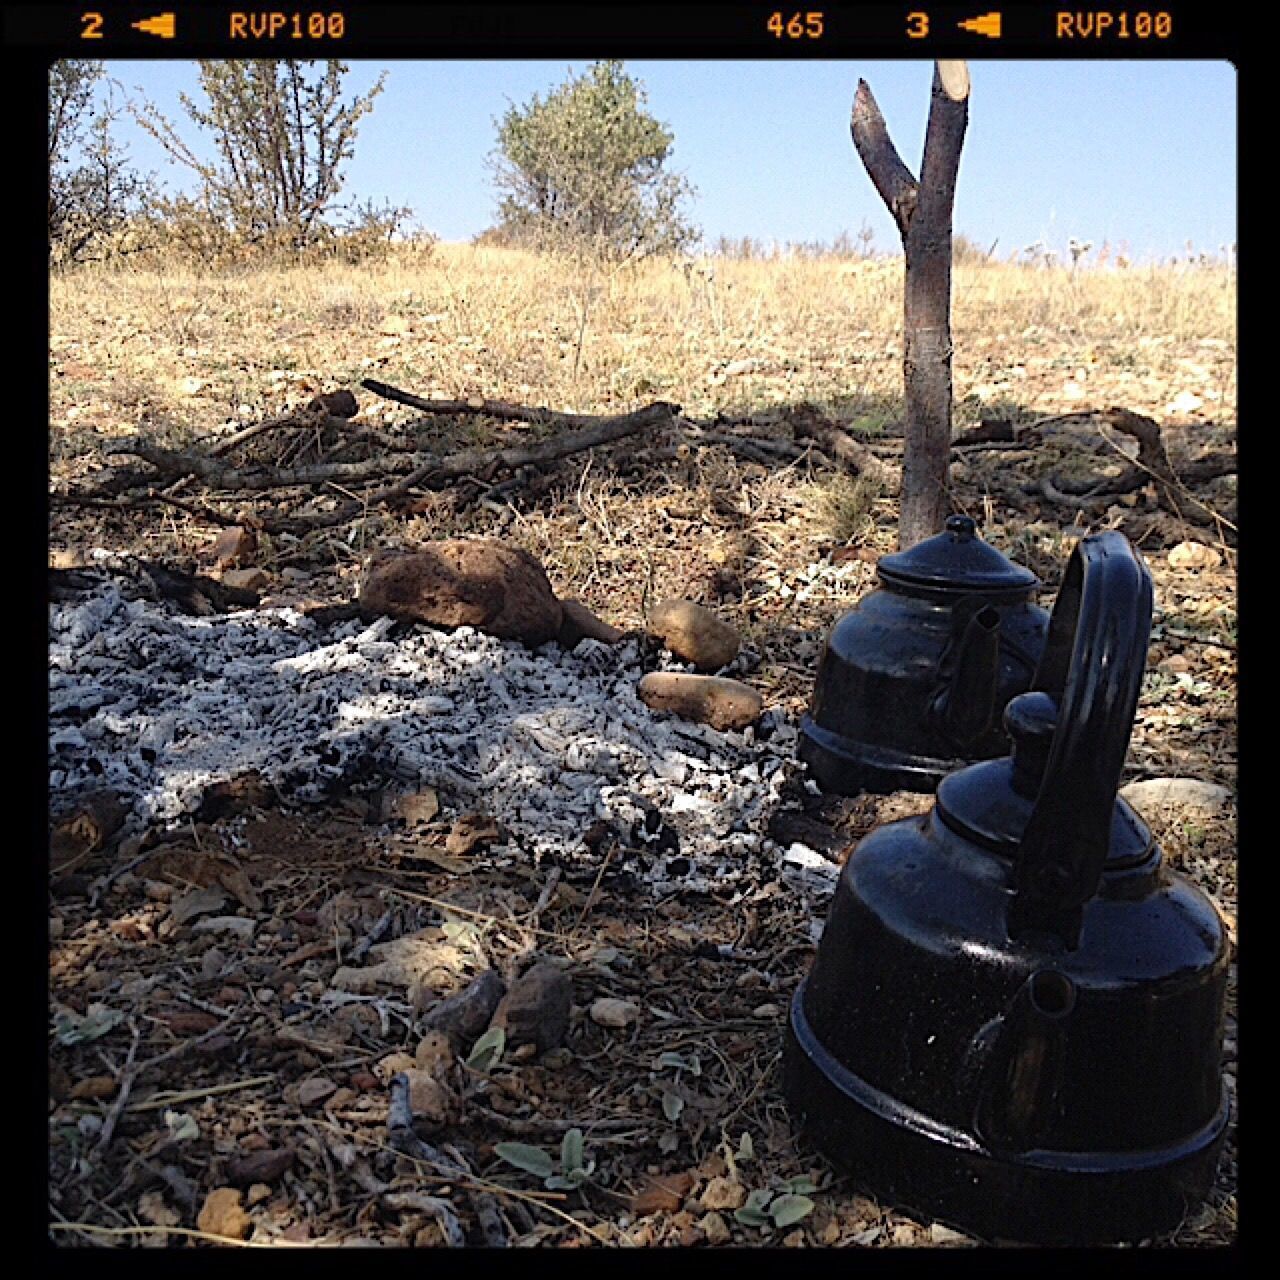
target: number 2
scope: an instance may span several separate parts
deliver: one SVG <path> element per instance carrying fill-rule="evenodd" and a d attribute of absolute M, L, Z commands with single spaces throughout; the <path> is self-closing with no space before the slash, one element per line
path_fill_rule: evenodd
<path fill-rule="evenodd" d="M 81 39 L 102 39 L 103 18 L 100 13 L 88 12 L 81 15 L 81 20 L 84 25 L 81 34 Z"/>

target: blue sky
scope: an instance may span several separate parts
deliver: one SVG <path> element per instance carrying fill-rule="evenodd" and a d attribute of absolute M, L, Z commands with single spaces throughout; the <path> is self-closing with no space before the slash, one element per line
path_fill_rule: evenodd
<path fill-rule="evenodd" d="M 1002 257 L 1040 238 L 1062 251 L 1069 237 L 1126 246 L 1137 260 L 1183 254 L 1187 240 L 1208 253 L 1236 240 L 1236 72 L 1222 61 L 974 61 L 969 62 L 973 88 L 955 206 L 955 229 Z M 880 252 L 898 248 L 897 233 L 852 148 L 847 121 L 858 78 L 868 79 L 906 164 L 918 174 L 933 66 L 928 61 L 631 61 L 625 67 L 648 91 L 648 108 L 676 136 L 672 163 L 698 190 L 689 212 L 710 243 L 720 235 L 782 241 L 823 240 L 870 225 Z M 494 147 L 496 117 L 588 66 L 584 61 L 411 61 L 350 63 L 349 91 L 365 91 L 385 69 L 387 86 L 361 127 L 345 195 L 410 206 L 422 225 L 445 240 L 466 240 L 493 222 L 496 201 L 485 160 Z M 117 60 L 107 68 L 130 94 L 139 89 L 176 123 L 182 118 L 177 92 L 198 93 L 195 63 Z M 151 140 L 126 121 L 119 128 L 137 167 L 157 172 L 173 190 L 185 183 Z"/>

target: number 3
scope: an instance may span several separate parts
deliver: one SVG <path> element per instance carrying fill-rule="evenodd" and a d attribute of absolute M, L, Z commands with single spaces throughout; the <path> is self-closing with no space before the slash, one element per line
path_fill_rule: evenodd
<path fill-rule="evenodd" d="M 914 39 L 923 38 L 929 34 L 929 19 L 926 13 L 917 11 L 907 14 L 907 36 Z"/>

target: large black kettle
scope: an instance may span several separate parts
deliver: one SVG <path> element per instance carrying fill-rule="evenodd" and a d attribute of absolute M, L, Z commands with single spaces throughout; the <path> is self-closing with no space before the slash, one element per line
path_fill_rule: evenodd
<path fill-rule="evenodd" d="M 1146 825 L 1117 793 L 1143 674 L 1152 613 L 1151 576 L 1123 534 L 1107 532 L 1082 539 L 1071 556 L 1032 689 L 1010 701 L 1004 717 L 1014 742 L 1012 757 L 975 764 L 943 779 L 929 814 L 881 826 L 858 844 L 842 872 L 814 964 L 793 1000 L 784 1058 L 786 1096 L 815 1143 L 873 1194 L 983 1236 L 1050 1244 L 1083 1244 L 1135 1239 L 1174 1228 L 1211 1187 L 1229 1110 L 1220 1071 L 1228 950 L 1221 918 L 1205 894 L 1166 867 Z"/>
<path fill-rule="evenodd" d="M 1048 614 L 1030 601 L 1039 579 L 977 536 L 973 519 L 953 514 L 942 533 L 877 562 L 880 586 L 834 624 L 820 664 L 810 708 L 801 725 L 799 753 L 822 790 L 844 794 L 903 789 L 932 792 L 942 777 L 964 763 L 1006 754 L 1010 742 L 1000 723 L 1000 711 L 1011 698 L 1029 687 L 1048 627 Z"/>

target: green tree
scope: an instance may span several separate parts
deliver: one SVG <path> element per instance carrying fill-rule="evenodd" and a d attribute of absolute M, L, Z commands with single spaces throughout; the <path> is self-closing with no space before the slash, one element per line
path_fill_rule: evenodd
<path fill-rule="evenodd" d="M 384 75 L 367 94 L 344 101 L 343 80 L 349 68 L 339 60 L 199 61 L 199 80 L 208 105 L 201 105 L 185 94 L 180 95 L 189 123 L 212 141 L 213 159 L 200 158 L 191 140 L 149 103 L 135 108 L 135 116 L 175 161 L 200 179 L 196 200 L 170 200 L 166 210 L 176 219 L 205 218 L 215 229 L 243 243 L 274 250 L 304 251 L 330 239 L 345 209 L 339 203 L 344 167 L 353 154 L 358 126 L 383 88 Z M 380 217 L 398 221 L 407 211 L 392 209 L 376 210 L 366 205 L 356 211 L 362 226 Z"/>
<path fill-rule="evenodd" d="M 646 95 L 640 83 L 626 74 L 620 61 L 600 61 L 550 92 L 545 99 L 535 94 L 525 106 L 509 108 L 498 124 L 497 147 L 491 159 L 495 185 L 500 195 L 498 235 L 511 241 L 553 251 L 586 252 L 615 262 L 680 250 L 696 239 L 696 232 L 683 217 L 682 204 L 693 191 L 686 179 L 668 170 L 674 134 L 645 110 Z"/>
<path fill-rule="evenodd" d="M 142 213 L 153 193 L 150 182 L 131 170 L 126 151 L 112 138 L 111 127 L 114 117 L 109 95 L 98 95 L 104 79 L 102 64 L 94 60 L 64 59 L 51 65 L 49 78 L 48 155 L 48 220 L 50 261 L 61 265 L 109 256 L 120 247 L 120 233 Z"/>

